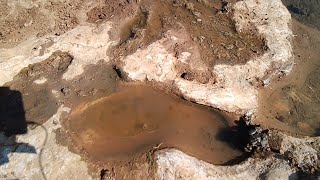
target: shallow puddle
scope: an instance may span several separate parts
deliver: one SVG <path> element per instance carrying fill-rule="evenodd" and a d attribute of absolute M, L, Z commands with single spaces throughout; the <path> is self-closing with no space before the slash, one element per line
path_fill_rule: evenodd
<path fill-rule="evenodd" d="M 218 112 L 209 108 L 184 101 L 178 98 L 147 86 L 136 85 L 132 86 L 122 87 L 118 93 L 93 101 L 79 107 L 72 112 L 68 121 L 67 126 L 71 131 L 73 141 L 76 146 L 84 151 L 91 160 L 98 161 L 125 159 L 140 153 L 145 153 L 157 146 L 161 148 L 168 147 L 174 147 L 205 161 L 216 164 L 221 164 L 240 156 L 242 152 L 233 148 L 226 143 L 218 140 L 217 136 L 220 130 L 227 128 L 229 122 L 225 116 Z"/>

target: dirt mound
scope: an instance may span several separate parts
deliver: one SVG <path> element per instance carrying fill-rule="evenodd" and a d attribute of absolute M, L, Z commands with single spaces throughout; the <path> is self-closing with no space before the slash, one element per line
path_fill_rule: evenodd
<path fill-rule="evenodd" d="M 25 40 L 32 36 L 41 37 L 46 34 L 51 34 L 60 35 L 73 28 L 79 23 L 76 16 L 76 12 L 81 6 L 85 2 L 77 1 L 68 1 L 65 3 L 60 3 L 55 1 L 49 0 L 38 2 L 34 2 L 26 0 L 24 1 L 0 1 L 0 47 L 12 47 Z"/>
<path fill-rule="evenodd" d="M 167 30 L 178 30 L 182 27 L 186 30 L 193 42 L 198 48 L 201 53 L 201 59 L 207 66 L 211 67 L 218 63 L 233 64 L 245 63 L 254 56 L 259 56 L 266 50 L 266 46 L 263 37 L 258 36 L 256 31 L 248 32 L 237 32 L 232 18 L 233 14 L 232 6 L 234 1 L 228 3 L 220 0 L 210 1 L 199 1 L 193 0 L 189 1 L 179 0 L 152 1 L 144 0 L 138 3 L 134 1 L 111 3 L 105 4 L 101 7 L 97 7 L 88 12 L 89 22 L 98 22 L 102 20 L 110 20 L 120 26 L 116 29 L 120 33 L 114 36 L 120 37 L 120 42 L 112 51 L 116 60 L 121 56 L 125 56 L 133 53 L 138 49 L 146 47 L 152 43 L 164 37 Z M 178 55 L 183 51 L 177 47 L 173 51 Z M 188 48 L 188 43 L 184 45 Z"/>

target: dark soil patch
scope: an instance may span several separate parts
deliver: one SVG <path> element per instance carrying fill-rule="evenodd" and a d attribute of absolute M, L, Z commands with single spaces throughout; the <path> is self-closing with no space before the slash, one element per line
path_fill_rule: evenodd
<path fill-rule="evenodd" d="M 315 28 L 320 29 L 320 20 L 319 22 L 320 16 L 320 1 L 318 0 L 282 0 L 282 1 L 286 6 L 295 19 L 296 19 L 301 22 L 301 23 L 309 26 Z"/>
<path fill-rule="evenodd" d="M 66 71 L 73 60 L 72 56 L 65 52 L 56 51 L 47 60 L 30 65 L 22 70 L 18 75 L 14 77 L 14 80 L 5 84 L 7 86 L 14 90 L 20 91 L 22 95 L 23 105 L 26 112 L 26 120 L 42 124 L 55 114 L 58 108 L 63 104 L 72 108 L 73 104 L 95 97 L 99 97 L 103 95 L 109 94 L 115 90 L 118 77 L 111 65 L 101 62 L 94 66 L 89 66 L 85 68 L 85 72 L 71 81 L 62 80 L 62 76 Z M 37 84 L 33 81 L 41 79 L 45 77 L 46 81 L 42 84 Z"/>
<path fill-rule="evenodd" d="M 116 1 L 112 2 L 108 1 L 100 7 L 93 8 L 88 14 L 88 22 L 99 22 L 101 14 L 106 18 L 102 20 L 112 20 L 115 24 L 115 28 L 114 32 L 121 32 L 119 33 L 112 33 L 112 37 L 116 39 L 120 38 L 120 43 L 109 52 L 113 52 L 113 58 L 116 60 L 123 56 L 134 53 L 137 49 L 144 48 L 154 42 L 164 37 L 165 33 L 169 30 L 179 30 L 182 26 L 189 35 L 201 54 L 201 61 L 210 67 L 218 63 L 234 64 L 245 63 L 253 57 L 261 55 L 266 49 L 266 45 L 262 37 L 256 35 L 256 32 L 246 32 L 238 33 L 235 28 L 233 20 L 232 6 L 235 1 L 228 2 L 219 0 L 211 1 L 201 1 L 193 0 L 189 1 L 179 0 L 170 1 L 172 0 L 156 1 L 144 0 L 137 2 L 133 1 Z M 186 44 L 180 46 L 189 46 Z"/>

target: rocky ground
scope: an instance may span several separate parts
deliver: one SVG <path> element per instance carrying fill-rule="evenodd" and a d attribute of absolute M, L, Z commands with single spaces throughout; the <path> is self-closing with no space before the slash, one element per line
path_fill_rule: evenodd
<path fill-rule="evenodd" d="M 72 0 L 12 1 L 0 1 L 0 178 L 7 179 L 290 179 L 320 179 L 320 137 L 307 137 L 317 135 L 319 126 L 318 105 L 319 88 L 317 79 L 319 62 L 317 49 L 320 45 L 318 26 L 315 22 L 318 12 L 306 2 L 283 0 L 246 0 L 240 1 L 176 0 L 76 1 Z M 127 104 L 104 105 L 101 109 L 109 106 L 129 117 L 134 115 L 129 104 L 140 106 L 137 102 L 148 102 L 145 106 L 154 111 L 151 107 L 174 102 L 174 106 L 165 111 L 163 119 L 169 119 L 168 112 L 172 112 L 174 118 L 178 119 L 184 115 L 192 121 L 178 125 L 177 135 L 170 136 L 171 139 L 178 137 L 176 141 L 168 141 L 159 136 L 169 131 L 158 133 L 160 124 L 149 124 L 148 118 L 153 116 L 147 113 L 136 120 L 147 119 L 138 126 L 128 121 L 125 126 L 110 122 L 114 127 L 99 125 L 102 115 L 92 107 L 109 97 L 119 97 L 114 103 L 126 98 Z M 145 96 L 130 99 L 130 92 L 123 97 L 122 86 L 142 85 L 152 87 L 157 94 L 151 95 L 144 91 Z M 123 145 L 120 140 L 104 143 L 105 134 L 136 138 Z M 203 118 L 216 122 L 203 125 L 212 129 L 207 131 L 200 123 Z M 197 133 L 186 128 L 199 127 L 203 135 L 194 137 Z M 200 119 L 197 124 L 187 112 L 194 112 Z M 118 157 L 118 152 L 131 155 Z M 118 112 L 110 111 L 109 117 Z M 298 22 L 306 19 L 305 24 Z M 185 146 L 192 144 L 196 147 Z M 107 128 L 110 132 L 104 133 Z"/>

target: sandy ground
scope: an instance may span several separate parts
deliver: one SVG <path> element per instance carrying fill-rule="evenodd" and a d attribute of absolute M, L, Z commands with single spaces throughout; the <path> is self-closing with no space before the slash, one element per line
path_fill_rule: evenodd
<path fill-rule="evenodd" d="M 295 137 L 272 130 L 266 130 L 269 141 L 269 147 L 253 153 L 249 159 L 231 161 L 223 166 L 198 154 L 200 150 L 181 145 L 180 150 L 163 148 L 170 147 L 157 142 L 149 144 L 144 142 L 144 138 L 137 140 L 148 147 L 124 160 L 103 158 L 94 159 L 92 155 L 104 146 L 93 140 L 101 138 L 105 139 L 101 130 L 103 118 L 95 118 L 95 130 L 89 132 L 81 124 L 70 117 L 78 108 L 119 92 L 119 85 L 143 83 L 182 99 L 209 106 L 232 113 L 228 123 L 223 123 L 229 133 L 237 130 L 228 127 L 235 125 L 229 121 L 238 119 L 241 114 L 253 115 L 253 122 L 268 128 L 291 132 L 291 135 L 304 133 L 310 135 L 317 134 L 318 116 L 318 95 L 317 70 L 319 39 L 319 31 L 306 26 L 317 27 L 312 21 L 318 16 L 308 10 L 296 11 L 308 4 L 284 1 L 296 18 L 307 18 L 306 25 L 291 20 L 291 16 L 280 0 L 258 1 L 251 0 L 237 1 L 178 0 L 152 1 L 143 0 L 95 1 L 48 0 L 44 1 L 8 1 L 0 1 L 0 83 L 1 103 L 9 106 L 0 106 L 0 112 L 13 119 L 18 120 L 11 109 L 19 107 L 24 116 L 20 132 L 16 132 L 9 128 L 6 120 L 0 119 L 0 152 L 0 178 L 9 179 L 177 179 L 261 179 L 317 177 L 320 169 L 319 158 L 319 138 Z M 216 134 L 205 133 L 208 141 L 218 149 L 225 145 L 218 145 Z M 79 119 L 88 120 L 87 113 L 103 117 L 93 110 L 80 115 Z M 79 128 L 70 127 L 70 120 L 75 121 Z M 147 130 L 153 126 L 142 125 L 138 127 Z M 254 136 L 258 134 L 254 128 L 248 134 Z M 133 143 L 132 152 L 136 152 L 137 143 Z M 12 92 L 19 97 L 7 98 Z M 138 128 L 128 123 L 129 130 Z M 262 137 L 258 135 L 253 140 L 259 139 L 258 147 Z M 89 151 L 90 145 L 99 147 Z M 184 125 L 192 127 L 193 122 Z M 219 110 L 223 117 L 227 114 Z M 176 108 L 183 106 L 178 102 Z M 139 99 L 131 102 L 143 101 Z"/>

